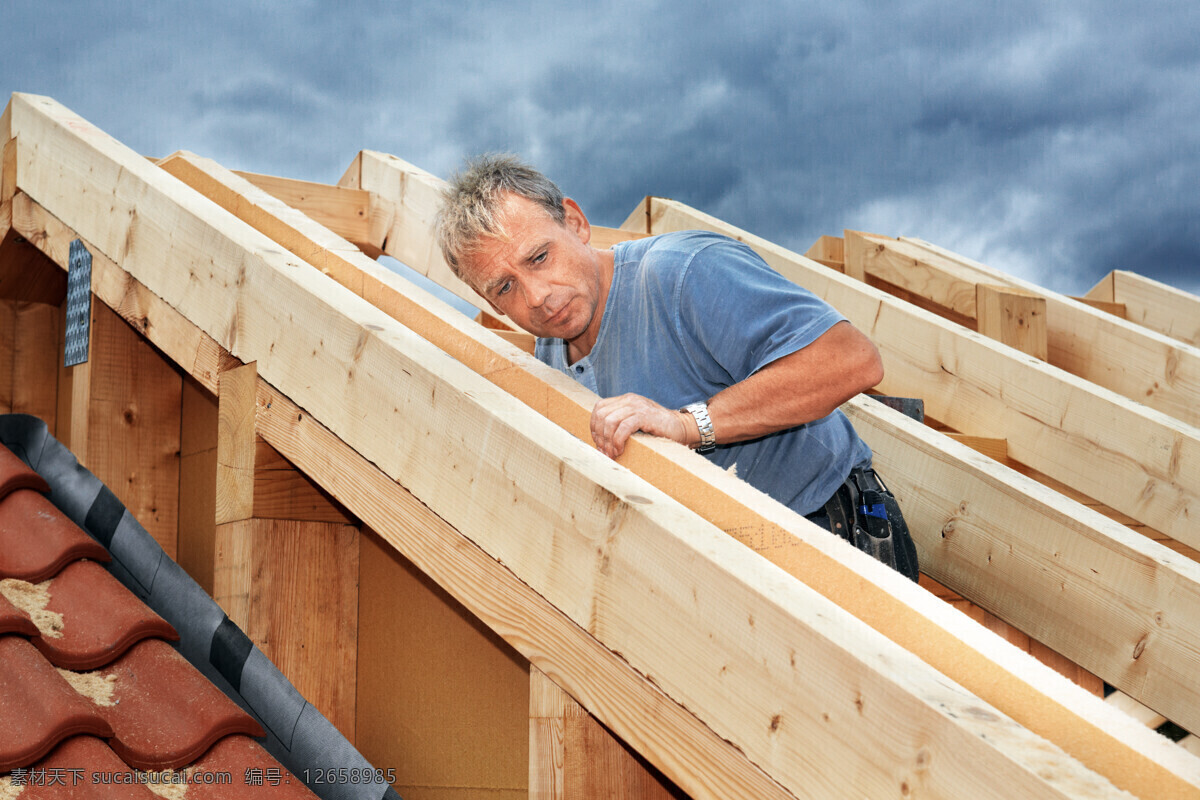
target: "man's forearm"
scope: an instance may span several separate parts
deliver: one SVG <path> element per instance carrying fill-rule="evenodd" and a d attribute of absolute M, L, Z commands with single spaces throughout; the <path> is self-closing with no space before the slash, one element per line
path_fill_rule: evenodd
<path fill-rule="evenodd" d="M 746 379 L 717 393 L 707 403 L 717 443 L 724 444 L 753 439 L 823 418 L 853 396 L 878 384 L 882 378 L 882 366 L 877 350 L 867 337 L 847 323 L 838 323 L 806 348 L 776 360 Z M 697 427 L 693 419 L 689 434 Z"/>

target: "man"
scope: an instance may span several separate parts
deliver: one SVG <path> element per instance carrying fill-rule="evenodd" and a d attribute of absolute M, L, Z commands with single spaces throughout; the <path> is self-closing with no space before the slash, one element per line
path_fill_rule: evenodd
<path fill-rule="evenodd" d="M 582 210 L 543 175 L 511 156 L 482 156 L 453 178 L 437 221 L 438 240 L 448 265 L 497 311 L 538 337 L 536 356 L 601 394 L 591 417 L 591 434 L 600 451 L 618 457 L 632 433 L 641 431 L 687 444 L 772 496 L 916 580 L 916 554 L 897 505 L 870 467 L 871 453 L 837 406 L 882 380 L 882 363 L 874 345 L 827 304 L 773 272 L 750 248 L 724 236 L 697 231 L 651 237 L 600 250 L 590 247 L 590 226 Z"/>

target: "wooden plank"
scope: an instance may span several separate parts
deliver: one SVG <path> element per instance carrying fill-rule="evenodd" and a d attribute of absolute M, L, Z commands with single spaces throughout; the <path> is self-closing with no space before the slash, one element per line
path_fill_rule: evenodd
<path fill-rule="evenodd" d="M 12 355 L 12 371 L 11 410 L 15 413 L 31 414 L 43 420 L 52 434 L 56 430 L 59 365 L 62 355 L 59 332 L 61 325 L 59 306 L 39 303 L 16 303 L 15 310 L 14 351 Z"/>
<path fill-rule="evenodd" d="M 1115 316 L 1121 319 L 1127 319 L 1127 313 L 1125 304 L 1108 301 L 1097 300 L 1092 298 L 1071 296 L 1070 299 L 1081 303 Z"/>
<path fill-rule="evenodd" d="M 17 307 L 16 301 L 10 301 L 0 300 L 0 413 L 11 413 L 13 400 L 13 365 L 16 347 L 16 329 Z"/>
<path fill-rule="evenodd" d="M 359 165 L 359 187 L 394 203 L 395 213 L 382 251 L 418 272 L 434 280 L 460 298 L 479 308 L 484 303 L 469 286 L 453 275 L 429 233 L 440 203 L 441 181 L 430 174 L 391 155 L 365 150 L 355 159 Z"/>
<path fill-rule="evenodd" d="M 642 234 L 650 235 L 650 207 L 651 197 L 647 196 L 630 214 L 626 219 L 619 227 L 619 229 Z"/>
<path fill-rule="evenodd" d="M 1114 271 L 1103 277 L 1085 296 L 1090 299 L 1102 302 L 1115 302 Z"/>
<path fill-rule="evenodd" d="M 249 363 L 222 371 L 219 378 L 215 488 L 216 525 L 213 564 L 213 596 L 256 645 L 333 724 L 353 742 L 355 727 L 355 682 L 347 677 L 354 675 L 357 643 L 358 544 L 356 528 L 347 525 L 257 518 L 254 500 L 256 443 L 257 364 Z"/>
<path fill-rule="evenodd" d="M 984 609 L 978 611 L 983 615 L 981 623 L 1016 646 L 1027 651 L 1037 659 L 1095 695 L 1103 697 L 1104 681 L 1040 642 L 1036 641 Z M 1007 455 L 1007 444 L 1004 440 L 949 433 L 947 437 L 1014 469 L 1020 466 Z M 978 613 L 972 608 L 963 610 L 974 616 Z"/>
<path fill-rule="evenodd" d="M 901 242 L 894 246 L 897 240 L 891 237 L 846 230 L 845 234 L 846 274 L 854 276 L 861 274 L 864 281 L 870 276 L 930 301 L 937 306 L 948 309 L 969 319 L 977 319 L 976 296 L 976 284 L 980 279 L 976 275 L 945 258 L 930 255 L 917 247 Z M 1003 280 L 990 280 L 994 284 L 1004 284 Z"/>
<path fill-rule="evenodd" d="M 732 235 L 749 243 L 778 271 L 824 298 L 873 339 L 884 358 L 885 379 L 877 389 L 891 395 L 924 397 L 928 415 L 973 434 L 1007 439 L 1013 457 L 1187 544 L 1200 545 L 1200 530 L 1193 521 L 1200 517 L 1200 441 L 1196 429 L 1050 366 L 1032 362 L 983 337 L 972 336 L 941 319 L 816 266 L 803 257 L 675 201 L 655 202 L 655 224 L 660 232 L 700 227 Z"/>
<path fill-rule="evenodd" d="M 219 391 L 216 487 L 216 524 L 248 519 L 255 516 L 254 500 L 255 478 L 255 397 L 257 374 L 256 364 L 251 363 L 221 373 Z"/>
<path fill-rule="evenodd" d="M 11 224 L 11 202 L 16 190 L 16 142 L 10 136 L 8 129 L 9 111 L 6 106 L 4 117 L 0 117 L 0 237 L 6 237 Z"/>
<path fill-rule="evenodd" d="M 1124 270 L 1118 270 L 1111 273 L 1113 301 L 1123 304 L 1126 309 L 1126 319 L 1193 346 L 1200 346 L 1200 297 L 1152 279 Z"/>
<path fill-rule="evenodd" d="M 531 665 L 529 673 L 530 687 L 530 704 L 529 719 L 530 733 L 529 756 L 529 800 L 566 800 L 563 780 L 564 758 L 564 718 L 569 705 L 579 706 L 537 667 Z"/>
<path fill-rule="evenodd" d="M 439 353 L 431 353 L 391 320 L 343 295 L 215 208 L 170 188 L 117 144 L 44 98 L 18 104 L 20 123 L 35 132 L 41 152 L 61 150 L 51 178 L 39 158 L 30 158 L 29 191 L 119 254 L 125 267 L 243 359 L 257 358 L 262 376 L 291 386 L 304 406 L 340 427 L 342 436 L 404 481 L 543 593 L 687 703 L 785 780 L 812 790 L 812 772 L 803 763 L 819 752 L 823 764 L 845 739 L 824 729 L 811 743 L 783 744 L 815 731 L 807 725 L 746 727 L 748 706 L 682 676 L 680 668 L 762 664 L 770 675 L 788 674 L 789 648 L 770 644 L 791 642 L 807 662 L 791 680 L 820 681 L 797 693 L 765 686 L 748 694 L 788 705 L 763 720 L 803 719 L 813 711 L 795 695 L 830 699 L 853 673 L 862 708 L 905 706 L 914 695 L 939 697 L 935 703 L 896 710 L 896 718 L 911 720 L 925 744 L 930 727 L 983 724 L 952 700 L 944 678 L 915 690 L 925 667 L 898 648 L 886 654 L 887 675 L 874 675 L 852 656 L 862 635 L 876 647 L 889 648 L 831 605 L 745 556 L 719 535 L 697 548 L 681 511 L 644 484 L 630 485 L 597 454 L 544 423 Z M 957 759 L 929 756 L 946 770 L 923 773 L 923 785 L 945 780 L 951 793 L 964 781 L 980 794 L 996 786 L 995 769 L 1048 751 L 1016 744 L 1026 734 L 995 717 L 986 724 L 988 744 L 972 735 L 951 735 Z M 640 606 L 621 588 L 649 564 L 669 567 L 689 561 L 683 586 L 651 578 L 648 584 L 672 593 L 673 642 L 645 629 Z M 1151 739 L 1129 753 L 1128 732 L 1099 734 L 1094 729 L 1084 738 L 1095 747 L 1097 734 L 1119 749 L 1100 759 L 1110 774 L 1137 762 L 1131 785 L 1175 792 L 1188 780 L 1145 754 L 1156 751 Z M 815 561 L 822 571 L 844 569 L 844 560 L 872 578 L 849 587 L 868 604 L 881 599 L 870 587 L 887 585 L 889 593 L 914 592 L 911 602 L 920 604 L 917 588 L 846 546 Z M 81 185 L 109 186 L 120 172 L 124 184 L 137 186 L 138 237 L 112 222 L 129 216 L 119 213 L 94 219 L 78 191 Z M 753 629 L 721 635 L 716 649 L 706 633 L 714 618 L 744 619 L 755 617 Z M 1042 780 L 1019 768 L 1000 783 L 1009 790 L 1044 791 Z M 901 623 L 913 622 L 935 651 L 950 641 L 927 628 L 930 616 L 900 614 Z M 869 790 L 883 760 L 876 747 L 875 758 L 846 771 Z M 328 321 L 319 332 L 285 324 L 288 315 Z M 1085 773 L 1074 773 L 1068 781 L 1085 793 L 1101 790 Z M 603 485 L 602 497 L 629 498 L 599 507 L 586 501 Z M 757 666 L 741 676 L 743 687 L 768 677 Z M 464 496 L 503 498 L 507 493 L 515 502 L 462 503 Z M 604 586 L 580 593 L 579 575 L 591 575 Z M 232 286 L 238 289 L 238 303 L 213 302 L 209 292 L 224 298 Z M 557 485 L 562 503 L 544 504 L 546 486 Z M 965 672 L 994 670 L 996 662 L 982 657 Z M 706 621 L 696 640 L 688 630 L 692 613 Z M 848 747 L 844 755 L 850 765 L 871 748 Z M 606 555 L 612 571 L 591 569 L 586 562 Z M 822 536 L 810 556 L 840 544 Z M 971 763 L 969 774 L 956 775 L 950 761 Z M 750 658 L 723 652 L 730 647 L 755 649 Z M 376 402 L 391 390 L 395 405 L 390 411 Z M 986 787 L 971 783 L 983 771 L 993 776 Z M 438 450 L 430 459 L 420 455 L 423 441 Z M 195 268 L 212 274 L 209 281 L 192 281 Z M 1074 710 L 1088 716 L 1100 712 L 1087 704 Z M 526 530 L 518 539 L 502 534 L 513 527 Z M 1038 697 L 1039 715 L 1047 716 L 1047 698 Z M 588 537 L 609 543 L 598 554 Z M 429 438 L 432 432 L 455 431 L 455 437 Z M 615 512 L 621 513 L 620 535 L 612 527 Z M 705 586 L 704 595 L 691 595 L 692 584 Z M 89 166 L 84 172 L 60 166 L 80 163 Z M 515 477 L 502 465 L 520 463 Z M 854 698 L 843 696 L 854 720 Z M 397 391 L 393 375 L 408 375 Z M 585 563 L 565 564 L 569 554 Z M 572 520 L 557 518 L 571 508 Z"/>
<path fill-rule="evenodd" d="M 1085 379 L 1170 415 L 1190 425 L 1200 425 L 1200 404 L 1194 400 L 1200 393 L 1200 349 L 1124 320 L 922 241 L 906 238 L 897 240 L 871 239 L 896 257 L 919 262 L 943 277 L 940 282 L 946 291 L 967 281 L 1008 285 L 1034 292 L 1046 298 L 1049 362 Z"/>
<path fill-rule="evenodd" d="M 823 265 L 841 272 L 845 272 L 845 254 L 844 239 L 840 237 L 822 235 L 809 249 L 805 254 L 806 257 Z"/>
<path fill-rule="evenodd" d="M 218 401 L 189 376 L 183 381 L 180 477 L 180 512 L 178 562 L 211 596 L 213 590 L 215 549 Z"/>
<path fill-rule="evenodd" d="M 370 244 L 370 194 L 364 190 L 239 171 L 238 175 L 287 205 L 294 208 L 348 241 L 360 247 Z"/>
<path fill-rule="evenodd" d="M 1048 359 L 1048 351 L 1046 325 L 1046 299 L 1018 288 L 979 283 L 976 288 L 977 331 L 982 334 L 1044 361 Z"/>
<path fill-rule="evenodd" d="M 589 244 L 598 249 L 610 249 L 614 244 L 644 238 L 648 235 L 630 231 L 593 225 L 591 229 L 591 238 Z"/>
<path fill-rule="evenodd" d="M 182 377 L 128 324 L 102 303 L 93 301 L 87 405 L 87 467 L 105 483 L 173 559 L 177 551 L 181 393 Z"/>
<path fill-rule="evenodd" d="M 245 519 L 216 526 L 216 564 L 214 572 L 214 597 L 229 616 L 314 706 L 353 743 L 355 738 L 355 680 L 358 620 L 358 531 L 354 526 L 284 520 Z"/>
<path fill-rule="evenodd" d="M 846 276 L 866 283 L 869 273 L 864 267 L 873 247 L 866 238 L 877 235 L 846 229 L 844 233 L 843 242 L 843 252 L 844 258 L 843 271 Z M 655 207 L 659 204 L 655 203 L 652 206 L 651 220 L 652 230 L 658 230 L 654 226 L 659 224 Z"/>
<path fill-rule="evenodd" d="M 51 264 L 37 248 L 31 245 L 14 230 L 10 228 L 0 241 L 0 298 L 55 305 L 62 303 L 66 295 L 66 275 Z"/>
<path fill-rule="evenodd" d="M 352 524 L 355 520 L 319 487 L 258 436 L 255 443 L 253 484 L 253 504 L 254 516 L 261 518 L 300 520 Z"/>
<path fill-rule="evenodd" d="M 358 691 L 357 746 L 374 765 L 395 767 L 394 788 L 404 797 L 496 798 L 500 800 L 521 800 L 527 796 L 529 677 L 526 660 L 382 538 L 368 529 L 360 538 Z M 402 525 L 420 525 L 418 520 L 406 519 Z"/>
<path fill-rule="evenodd" d="M 90 404 L 90 383 L 92 368 L 92 361 L 66 367 L 59 361 L 57 424 L 56 436 L 75 456 L 81 465 L 88 467 L 90 463 L 88 423 Z M 65 335 L 65 303 L 59 310 L 63 328 L 59 335 L 60 342 Z M 95 306 L 95 296 L 91 300 Z M 95 312 L 94 307 L 92 313 L 94 319 Z"/>
<path fill-rule="evenodd" d="M 530 756 L 529 797 L 544 800 L 586 800 L 599 797 L 633 800 L 655 800 L 681 796 L 675 788 L 653 769 L 648 767 L 536 667 L 530 667 Z"/>

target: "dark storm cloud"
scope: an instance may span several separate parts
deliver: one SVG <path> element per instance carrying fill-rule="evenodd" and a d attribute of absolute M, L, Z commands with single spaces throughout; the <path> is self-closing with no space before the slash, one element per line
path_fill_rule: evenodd
<path fill-rule="evenodd" d="M 819 4 L 774 2 L 751 5 L 611 2 L 582 8 L 543 2 L 516 8 L 494 4 L 262 2 L 188 5 L 22 2 L 6 5 L 0 52 L 4 88 L 50 94 L 144 153 L 191 149 L 238 168 L 333 182 L 361 147 L 388 151 L 439 174 L 448 174 L 469 152 L 518 150 L 544 168 L 602 224 L 618 225 L 646 193 L 673 197 L 801 251 L 819 235 L 847 227 L 920 237 L 1061 290 L 1081 293 L 1112 267 L 1131 269 L 1200 291 L 1198 178 L 1200 173 L 1200 8 L 1191 3 Z"/>

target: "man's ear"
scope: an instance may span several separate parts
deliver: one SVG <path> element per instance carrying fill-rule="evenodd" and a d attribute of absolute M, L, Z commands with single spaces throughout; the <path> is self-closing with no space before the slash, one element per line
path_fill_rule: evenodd
<path fill-rule="evenodd" d="M 564 225 L 575 233 L 585 245 L 590 241 L 591 235 L 590 224 L 580 206 L 572 198 L 563 198 L 564 214 Z"/>

